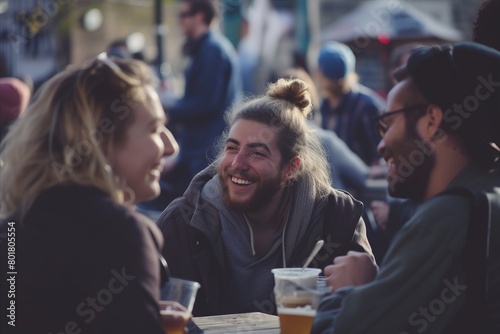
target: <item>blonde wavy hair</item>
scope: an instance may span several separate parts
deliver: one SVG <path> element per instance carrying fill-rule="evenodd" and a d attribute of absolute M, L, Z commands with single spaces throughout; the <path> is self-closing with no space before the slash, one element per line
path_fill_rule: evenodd
<path fill-rule="evenodd" d="M 140 61 L 132 60 L 109 59 L 104 53 L 82 66 L 70 67 L 52 78 L 41 87 L 23 116 L 12 127 L 2 143 L 0 158 L 0 216 L 4 218 L 15 214 L 24 215 L 41 192 L 58 184 L 67 183 L 97 187 L 119 203 L 124 203 L 125 195 L 122 183 L 113 173 L 106 158 L 113 150 L 124 143 L 127 129 L 133 122 L 135 109 L 139 103 L 147 103 L 146 87 L 155 85 L 155 80 L 148 66 Z"/>
<path fill-rule="evenodd" d="M 219 165 L 224 154 L 223 149 L 229 130 L 236 121 L 240 119 L 255 121 L 265 124 L 276 130 L 279 135 L 277 144 L 281 152 L 284 165 L 290 162 L 294 157 L 299 156 L 301 160 L 299 171 L 292 182 L 302 177 L 307 176 L 312 180 L 317 196 L 326 198 L 331 192 L 331 180 L 329 167 L 323 147 L 318 138 L 315 130 L 309 125 L 307 120 L 311 115 L 312 109 L 311 96 L 307 84 L 299 79 L 279 79 L 277 82 L 269 85 L 266 95 L 252 99 L 240 105 L 236 105 L 225 114 L 227 128 L 225 133 L 219 140 L 219 155 L 214 164 Z"/>

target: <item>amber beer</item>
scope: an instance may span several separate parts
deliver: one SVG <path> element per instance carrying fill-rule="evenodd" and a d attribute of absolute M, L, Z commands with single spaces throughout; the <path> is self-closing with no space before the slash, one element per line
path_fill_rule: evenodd
<path fill-rule="evenodd" d="M 281 334 L 309 334 L 316 314 L 316 310 L 318 296 L 317 291 L 317 284 L 318 276 L 321 270 L 314 268 L 276 268 L 271 270 L 274 275 L 275 281 L 274 293 L 276 301 L 281 330 Z"/>
<path fill-rule="evenodd" d="M 306 306 L 306 307 L 289 308 L 285 307 L 278 307 L 278 313 L 281 331 L 279 332 L 282 334 L 309 334 L 311 330 L 314 319 L 316 315 L 316 310 Z"/>
<path fill-rule="evenodd" d="M 190 317 L 190 314 L 184 311 L 169 309 L 167 310 L 160 310 L 161 318 L 162 316 L 164 330 L 166 334 L 184 334 L 184 329 Z"/>
<path fill-rule="evenodd" d="M 281 296 L 278 301 L 278 308 L 277 308 L 280 324 L 281 334 L 309 334 L 311 330 L 314 319 L 316 315 L 316 310 L 311 306 L 313 301 L 314 296 L 310 293 L 306 291 L 297 291 L 291 296 Z"/>

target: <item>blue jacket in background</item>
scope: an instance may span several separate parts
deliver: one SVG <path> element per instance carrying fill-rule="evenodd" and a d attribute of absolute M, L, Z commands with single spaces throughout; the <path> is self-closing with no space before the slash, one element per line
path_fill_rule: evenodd
<path fill-rule="evenodd" d="M 176 102 L 174 106 L 169 109 L 169 120 L 181 126 L 181 130 L 178 134 L 178 140 L 180 147 L 180 160 L 186 162 L 192 177 L 208 165 L 207 154 L 210 158 L 209 150 L 213 147 L 215 139 L 224 131 L 225 125 L 223 117 L 226 110 L 233 102 L 239 99 L 242 93 L 241 82 L 236 53 L 230 42 L 222 34 L 210 31 L 192 44 L 189 54 L 191 63 L 185 70 L 185 89 L 184 96 Z"/>

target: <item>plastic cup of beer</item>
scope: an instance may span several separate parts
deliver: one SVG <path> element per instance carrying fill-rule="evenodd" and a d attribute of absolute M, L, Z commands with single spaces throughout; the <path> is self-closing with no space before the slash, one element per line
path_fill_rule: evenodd
<path fill-rule="evenodd" d="M 161 301 L 160 305 L 165 305 L 160 310 L 160 312 L 163 322 L 165 333 L 170 334 L 184 334 L 184 329 L 187 323 L 190 319 L 197 292 L 201 285 L 197 282 L 174 278 L 170 278 L 162 290 L 161 295 Z"/>
<path fill-rule="evenodd" d="M 318 276 L 321 270 L 312 268 L 277 268 L 271 270 L 274 275 L 275 283 L 274 292 L 277 306 L 277 310 L 279 318 L 281 334 L 306 334 L 310 333 L 314 319 L 316 315 L 316 310 L 320 299 L 324 291 L 317 286 Z"/>

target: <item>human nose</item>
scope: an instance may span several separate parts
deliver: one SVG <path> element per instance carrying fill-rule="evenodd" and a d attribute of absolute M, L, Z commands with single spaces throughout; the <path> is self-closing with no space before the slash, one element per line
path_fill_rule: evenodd
<path fill-rule="evenodd" d="M 238 169 L 242 170 L 246 169 L 248 165 L 247 160 L 247 155 L 243 152 L 238 152 L 234 157 L 233 161 L 231 165 L 236 169 Z"/>
<path fill-rule="evenodd" d="M 379 154 L 379 155 L 383 157 L 384 155 L 384 153 L 386 149 L 386 145 L 383 136 L 382 138 L 377 146 L 377 150 Z"/>
<path fill-rule="evenodd" d="M 172 134 L 166 127 L 162 134 L 162 140 L 164 145 L 164 149 L 163 156 L 170 156 L 178 153 L 179 149 L 179 146 L 177 142 Z"/>

